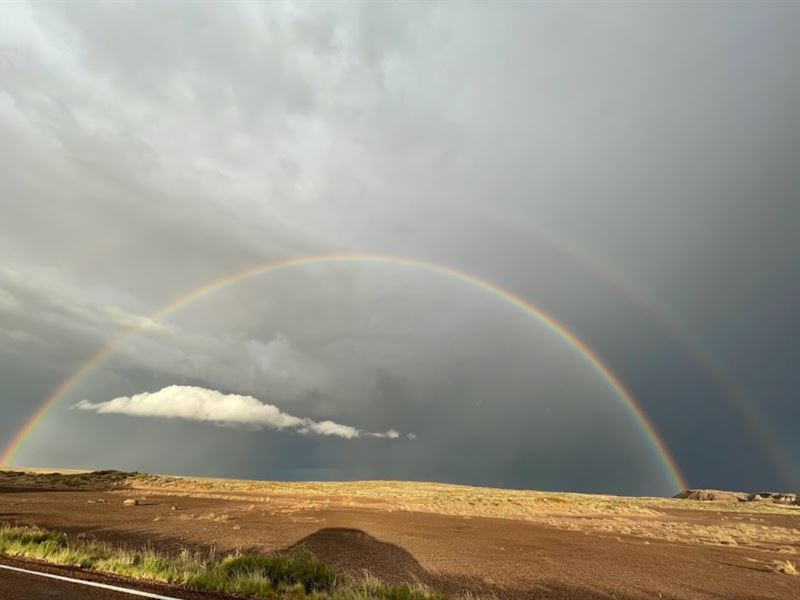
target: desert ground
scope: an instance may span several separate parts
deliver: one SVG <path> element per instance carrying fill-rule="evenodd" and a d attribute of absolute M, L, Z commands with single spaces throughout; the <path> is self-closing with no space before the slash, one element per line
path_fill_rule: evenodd
<path fill-rule="evenodd" d="M 281 483 L 129 474 L 111 471 L 90 473 L 0 470 L 0 521 L 36 526 L 127 546 L 148 545 L 168 552 L 186 549 L 282 551 L 302 544 L 332 567 L 356 573 L 367 571 L 387 581 L 420 582 L 449 595 L 504 598 L 728 599 L 755 600 L 800 598 L 800 577 L 791 572 L 800 566 L 800 507 L 756 502 L 705 502 L 679 499 L 622 497 L 493 489 L 430 483 L 376 481 L 333 483 Z"/>

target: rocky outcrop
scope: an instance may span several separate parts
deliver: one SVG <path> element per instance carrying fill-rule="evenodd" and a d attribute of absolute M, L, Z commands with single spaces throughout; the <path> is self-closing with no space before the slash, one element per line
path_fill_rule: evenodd
<path fill-rule="evenodd" d="M 136 473 L 129 473 L 113 470 L 86 472 L 71 472 L 65 473 L 44 471 L 0 470 L 0 488 L 58 489 L 87 490 L 111 490 L 129 487 L 129 480 L 139 475 Z"/>
<path fill-rule="evenodd" d="M 724 502 L 739 502 L 748 501 L 749 495 L 745 493 L 715 490 L 698 489 L 692 490 L 685 490 L 676 495 L 675 498 L 703 501 Z"/>
<path fill-rule="evenodd" d="M 748 495 L 748 501 L 754 501 L 769 502 L 787 505 L 798 505 L 798 498 L 797 494 L 793 493 L 769 492 L 760 492 L 753 494 Z"/>
<path fill-rule="evenodd" d="M 797 494 L 793 493 L 777 492 L 765 492 L 749 493 L 702 489 L 690 489 L 681 492 L 674 496 L 676 498 L 701 501 L 718 502 L 762 502 L 786 505 L 800 505 L 800 499 Z"/>

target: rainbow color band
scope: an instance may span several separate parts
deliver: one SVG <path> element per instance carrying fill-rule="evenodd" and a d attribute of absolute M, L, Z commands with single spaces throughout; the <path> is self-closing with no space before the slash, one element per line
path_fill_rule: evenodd
<path fill-rule="evenodd" d="M 474 275 L 448 267 L 415 259 L 377 254 L 355 253 L 333 253 L 301 257 L 265 263 L 211 281 L 177 297 L 151 314 L 147 320 L 125 331 L 103 348 L 93 355 L 57 387 L 20 429 L 0 455 L 0 465 L 10 465 L 21 448 L 62 397 L 87 375 L 102 363 L 119 347 L 129 339 L 147 328 L 150 323 L 159 321 L 190 303 L 218 290 L 256 276 L 301 266 L 360 263 L 401 266 L 441 275 L 480 289 L 506 302 L 542 324 L 546 329 L 565 342 L 581 356 L 615 393 L 627 408 L 645 437 L 650 443 L 670 480 L 676 490 L 686 489 L 687 485 L 676 463 L 651 423 L 618 378 L 589 347 L 558 321 L 534 305 L 517 295 L 495 284 Z"/>

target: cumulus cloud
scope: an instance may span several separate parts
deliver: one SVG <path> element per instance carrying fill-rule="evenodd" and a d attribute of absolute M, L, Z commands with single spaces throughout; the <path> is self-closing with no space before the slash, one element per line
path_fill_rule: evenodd
<path fill-rule="evenodd" d="M 253 397 L 234 394 L 224 394 L 218 391 L 199 387 L 172 385 L 155 392 L 145 392 L 128 397 L 122 396 L 105 402 L 93 403 L 84 399 L 72 408 L 104 414 L 122 414 L 141 417 L 174 418 L 213 423 L 230 426 L 240 426 L 261 429 L 292 430 L 305 434 L 312 433 L 320 435 L 352 439 L 364 436 L 393 439 L 399 438 L 399 433 L 393 429 L 383 432 L 364 432 L 357 428 L 328 420 L 318 422 L 308 418 L 294 416 L 282 411 L 276 406 L 264 403 Z"/>
<path fill-rule="evenodd" d="M 391 429 L 381 433 L 373 433 L 365 434 L 374 437 L 392 439 L 396 439 L 400 437 L 400 433 L 395 430 Z"/>

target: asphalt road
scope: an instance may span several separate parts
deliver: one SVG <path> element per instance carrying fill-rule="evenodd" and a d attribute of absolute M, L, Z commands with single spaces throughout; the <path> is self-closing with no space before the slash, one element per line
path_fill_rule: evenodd
<path fill-rule="evenodd" d="M 102 600 L 130 600 L 136 596 L 101 589 L 93 588 L 78 584 L 70 583 L 26 574 L 0 570 L 0 599 L 5 600 Z"/>
<path fill-rule="evenodd" d="M 131 587 L 133 594 L 100 587 L 95 587 L 79 581 L 67 581 L 47 576 L 10 570 L 0 566 L 0 600 L 132 600 L 144 598 L 160 598 L 164 600 L 179 600 L 174 596 L 168 596 L 157 594 L 153 592 L 139 592 Z M 195 596 L 179 595 L 190 599 Z"/>

